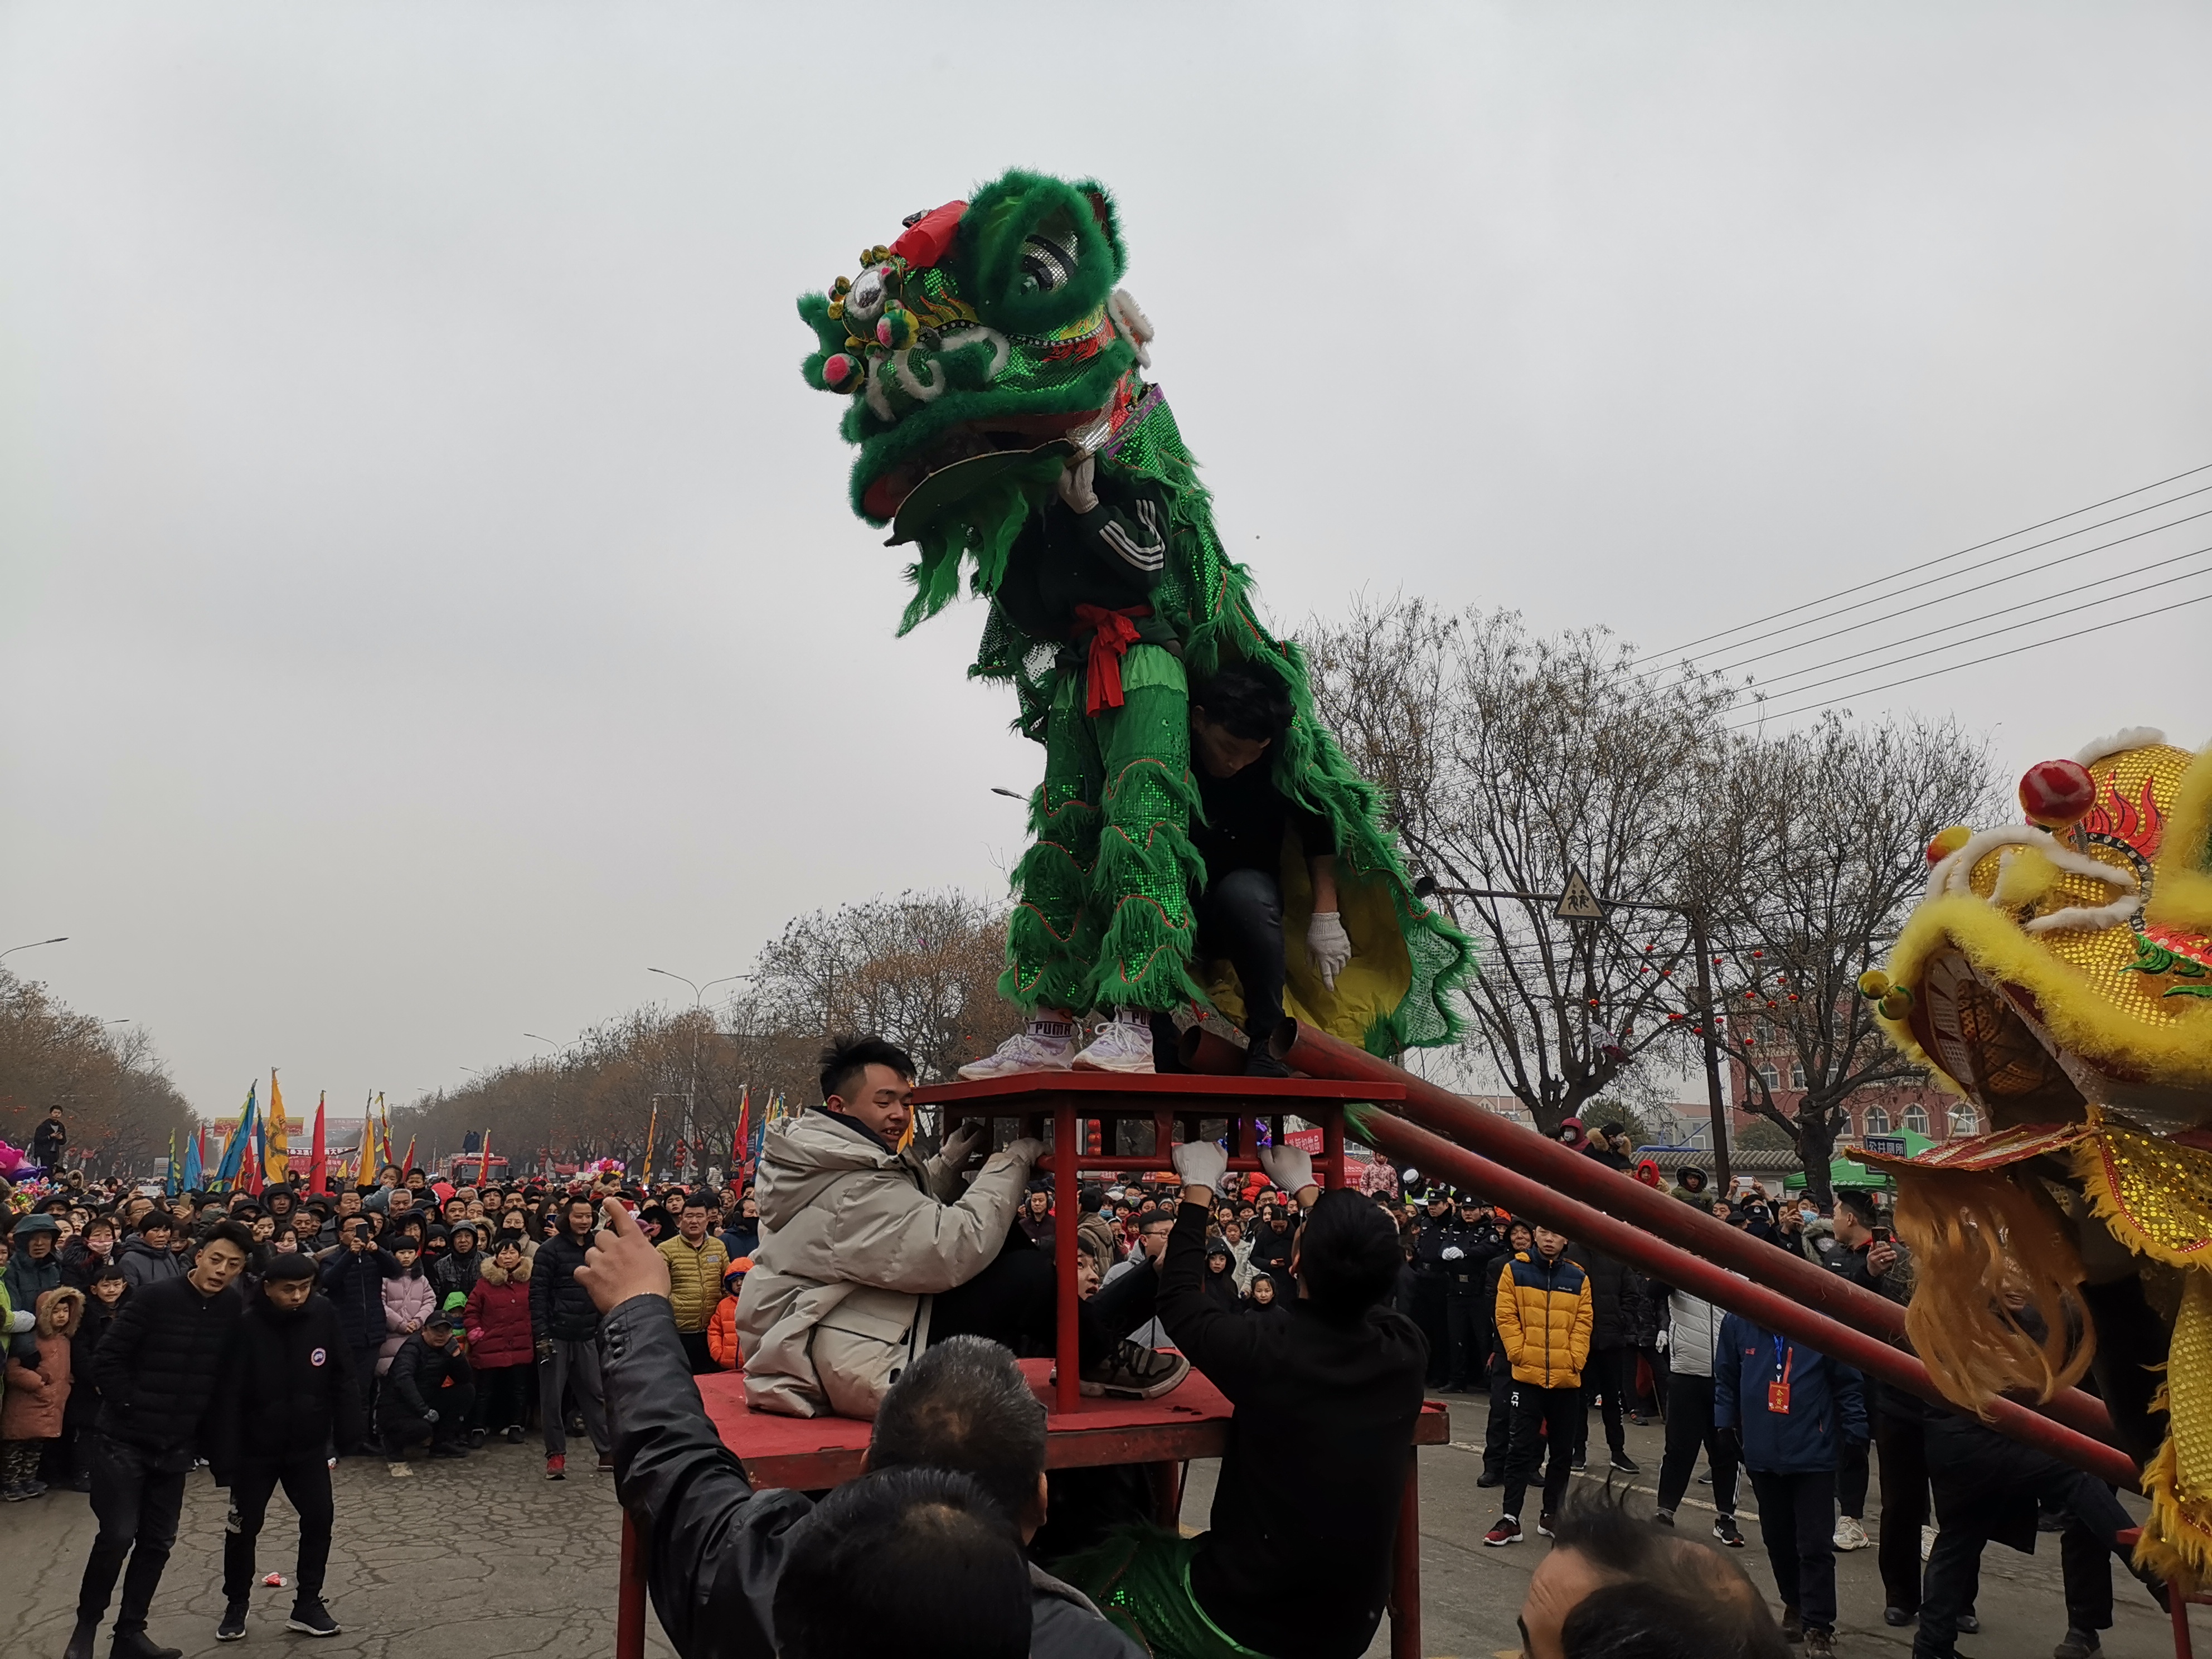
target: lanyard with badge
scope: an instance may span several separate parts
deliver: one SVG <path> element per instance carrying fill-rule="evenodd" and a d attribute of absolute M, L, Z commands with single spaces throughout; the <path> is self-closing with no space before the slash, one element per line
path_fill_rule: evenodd
<path fill-rule="evenodd" d="M 1787 1344 L 1784 1337 L 1778 1334 L 1773 1337 L 1776 1376 L 1768 1383 L 1768 1410 L 1771 1414 L 1789 1415 L 1790 1408 L 1790 1376 L 1794 1370 L 1795 1350 Z"/>

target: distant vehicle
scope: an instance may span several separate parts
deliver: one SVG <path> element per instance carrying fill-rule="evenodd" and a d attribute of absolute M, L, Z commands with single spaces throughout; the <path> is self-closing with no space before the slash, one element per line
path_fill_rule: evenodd
<path fill-rule="evenodd" d="M 437 1178 L 454 1186 L 505 1182 L 508 1171 L 508 1160 L 497 1153 L 489 1156 L 488 1173 L 482 1170 L 486 1161 L 479 1153 L 460 1153 L 448 1156 L 439 1162 L 435 1171 Z"/>

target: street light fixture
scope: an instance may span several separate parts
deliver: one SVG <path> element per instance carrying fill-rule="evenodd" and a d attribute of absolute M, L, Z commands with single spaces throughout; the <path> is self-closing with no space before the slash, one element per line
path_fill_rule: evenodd
<path fill-rule="evenodd" d="M 696 1093 L 699 1034 L 695 1025 L 690 1077 L 682 1134 L 687 1146 L 695 1137 Z M 722 983 L 730 982 L 744 978 L 744 975 L 732 975 L 708 981 L 702 987 L 683 975 L 656 968 L 648 967 L 647 972 L 678 980 L 694 990 L 695 1012 L 703 1012 L 703 990 Z"/>
<path fill-rule="evenodd" d="M 6 957 L 22 951 L 57 943 L 66 942 L 70 936 L 56 936 L 50 939 L 19 945 L 0 952 L 0 962 L 4 962 Z"/>

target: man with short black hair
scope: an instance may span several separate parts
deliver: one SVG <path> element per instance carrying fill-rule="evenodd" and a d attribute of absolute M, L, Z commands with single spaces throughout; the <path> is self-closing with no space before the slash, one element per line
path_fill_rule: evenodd
<path fill-rule="evenodd" d="M 534 1346 L 538 1365 L 546 1480 L 565 1480 L 566 1420 L 563 1393 L 573 1382 L 579 1408 L 602 1470 L 612 1469 L 611 1442 L 606 1423 L 597 1335 L 598 1316 L 576 1273 L 586 1261 L 596 1211 L 592 1199 L 573 1194 L 560 1202 L 561 1231 L 537 1250 L 530 1279 L 530 1303 Z"/>
<path fill-rule="evenodd" d="M 334 1516 L 327 1449 L 357 1443 L 363 1431 L 362 1399 L 337 1312 L 328 1298 L 314 1296 L 317 1271 L 313 1259 L 296 1252 L 272 1255 L 258 1291 L 250 1298 L 215 1402 L 209 1457 L 217 1485 L 230 1488 L 230 1510 L 224 1542 L 223 1588 L 227 1607 L 216 1636 L 224 1643 L 244 1638 L 254 1579 L 255 1547 L 270 1496 L 280 1485 L 300 1520 L 300 1534 L 289 1630 L 319 1638 L 340 1633 L 321 1600 Z"/>
<path fill-rule="evenodd" d="M 56 1104 L 50 1108 L 48 1115 L 33 1128 L 29 1147 L 30 1163 L 52 1171 L 61 1164 L 67 1146 L 68 1133 L 62 1106 Z"/>
<path fill-rule="evenodd" d="M 723 1294 L 722 1279 L 731 1262 L 720 1239 L 708 1235 L 709 1209 L 708 1195 L 702 1191 L 683 1195 L 675 1234 L 657 1245 L 671 1267 L 672 1310 L 693 1375 L 707 1375 L 720 1370 L 709 1351 L 707 1332 Z"/>
<path fill-rule="evenodd" d="M 1220 1635 L 1255 1652 L 1349 1659 L 1366 1650 L 1388 1600 L 1391 1548 L 1420 1406 L 1427 1348 L 1416 1326 L 1387 1307 L 1401 1262 L 1395 1231 L 1370 1201 L 1348 1189 L 1319 1190 L 1308 1154 L 1290 1146 L 1261 1148 L 1261 1166 L 1305 1214 L 1292 1264 L 1299 1293 L 1286 1318 L 1253 1319 L 1207 1297 L 1201 1279 L 1212 1195 L 1225 1181 L 1227 1154 L 1212 1141 L 1176 1146 L 1171 1159 L 1184 1184 L 1160 1275 L 1158 1311 L 1171 1338 L 1234 1405 L 1206 1534 L 1190 1539 L 1162 1529 L 1131 1530 L 1060 1565 L 1062 1573 L 1116 1617 L 1140 1624 L 1156 1651 L 1218 1653 Z"/>
<path fill-rule="evenodd" d="M 1022 1139 L 992 1154 L 963 1194 L 958 1174 L 989 1138 L 983 1123 L 965 1122 L 929 1160 L 904 1147 L 913 1122 L 914 1062 L 904 1052 L 877 1037 L 842 1037 L 823 1053 L 823 1108 L 779 1122 L 766 1133 L 757 1170 L 763 1231 L 736 1311 L 750 1407 L 787 1414 L 872 1417 L 884 1390 L 928 1344 L 963 1333 L 1050 1349 L 1056 1334 L 1057 1285 L 1051 1261 L 1014 1225 L 1014 1214 L 1042 1143 Z M 1149 1399 L 1172 1389 L 1188 1371 L 1189 1363 L 1118 1339 L 1147 1311 L 1138 1285 L 1124 1304 L 1095 1298 L 1079 1306 L 1079 1365 L 1085 1393 Z"/>
<path fill-rule="evenodd" d="M 1699 1543 L 1671 1535 L 1632 1516 L 1618 1498 L 1587 1492 L 1554 1515 L 1555 1543 L 1534 1572 L 1518 1620 L 1528 1659 L 1582 1659 L 1584 1655 L 1694 1655 L 1713 1659 L 1785 1659 L 1790 1648 L 1754 1587 L 1733 1562 Z M 1647 1638 L 1645 1646 L 1629 1641 L 1631 1632 Z"/>
<path fill-rule="evenodd" d="M 148 1209 L 138 1223 L 137 1233 L 120 1246 L 116 1257 L 133 1291 L 142 1291 L 152 1285 L 183 1277 L 183 1264 L 172 1248 L 174 1228 L 171 1214 L 157 1207 Z"/>
<path fill-rule="evenodd" d="M 246 1228 L 221 1221 L 201 1243 L 191 1273 L 137 1288 L 120 1305 L 94 1355 L 94 1377 L 102 1400 L 92 1460 L 91 1507 L 100 1523 L 81 1584 L 76 1621 L 64 1659 L 91 1659 L 94 1637 L 127 1558 L 128 1561 L 110 1659 L 179 1659 L 180 1650 L 159 1646 L 145 1632 L 151 1602 L 175 1538 L 186 1477 L 198 1455 L 199 1433 L 243 1313 L 243 1297 L 228 1293 L 252 1246 Z"/>

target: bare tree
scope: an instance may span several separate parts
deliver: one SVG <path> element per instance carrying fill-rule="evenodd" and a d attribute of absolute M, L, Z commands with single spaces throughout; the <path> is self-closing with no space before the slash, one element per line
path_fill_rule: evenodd
<path fill-rule="evenodd" d="M 1305 636 L 1321 710 L 1356 763 L 1387 791 L 1393 823 L 1415 865 L 1478 941 L 1479 978 L 1468 991 L 1480 1048 L 1546 1133 L 1601 1094 L 1638 1091 L 1638 1065 L 1656 1049 L 1680 1055 L 1692 958 L 1679 920 L 1657 911 L 1613 908 L 1602 922 L 1569 924 L 1554 920 L 1553 900 L 1577 870 L 1609 902 L 1679 903 L 1685 842 L 1697 821 L 1697 790 L 1722 754 L 1726 688 L 1697 675 L 1639 676 L 1626 647 L 1600 629 L 1536 639 L 1511 612 L 1442 614 L 1416 599 L 1357 605 L 1344 623 L 1310 624 Z"/>
<path fill-rule="evenodd" d="M 76 1012 L 52 997 L 43 984 L 0 970 L 0 1136 L 20 1147 L 27 1141 L 33 1127 L 54 1104 L 63 1106 L 70 1127 L 71 1157 L 86 1158 L 94 1174 L 144 1174 L 167 1152 L 169 1136 L 190 1133 L 193 1117 L 142 1027 L 116 1032 L 94 1017 Z"/>
<path fill-rule="evenodd" d="M 1746 733 L 1732 743 L 1704 799 L 1703 824 L 1687 867 L 1712 916 L 1725 1051 L 1744 1066 L 1747 1108 L 1785 1132 L 1800 1154 L 1814 1197 L 1829 1201 L 1829 1164 L 1854 1091 L 1923 1075 L 1887 1043 L 1854 982 L 1883 957 L 1926 882 L 1925 846 L 1945 826 L 1972 820 L 1991 796 L 1992 775 L 1985 745 L 1962 734 L 1954 722 L 1892 721 L 1857 727 L 1832 715 L 1811 729 L 1776 738 Z M 1802 1074 L 1803 1094 L 1786 1112 L 1760 1067 L 1769 1064 L 1780 1079 Z"/>

